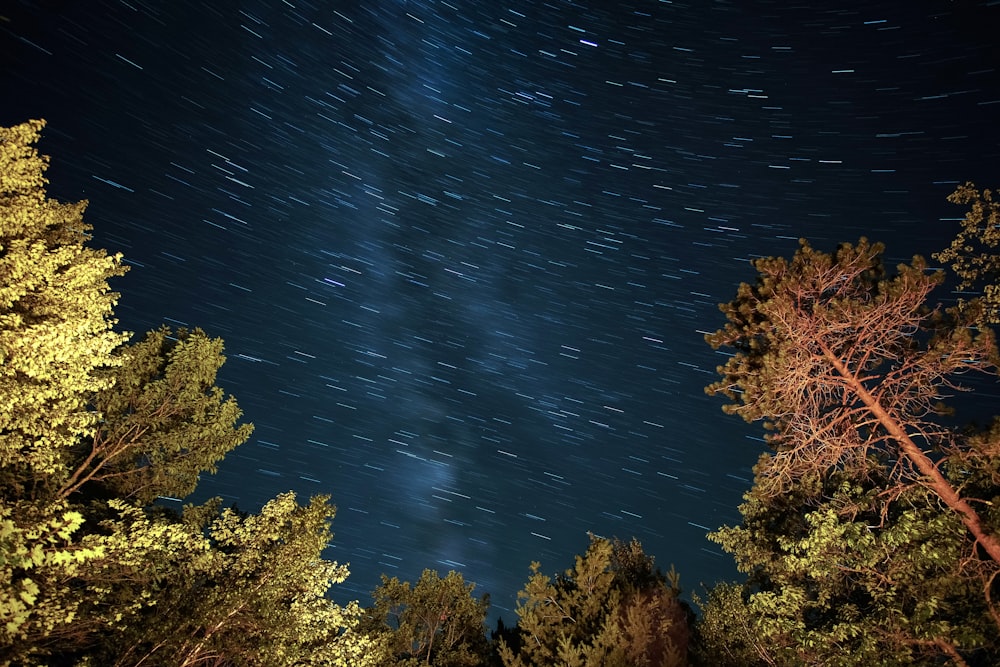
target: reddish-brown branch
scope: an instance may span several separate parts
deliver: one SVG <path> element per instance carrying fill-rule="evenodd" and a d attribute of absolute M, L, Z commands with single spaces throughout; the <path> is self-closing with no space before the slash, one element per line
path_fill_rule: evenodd
<path fill-rule="evenodd" d="M 980 516 L 966 500 L 962 498 L 929 457 L 916 445 L 903 427 L 850 371 L 845 364 L 821 342 L 827 359 L 878 420 L 880 425 L 889 433 L 898 445 L 900 451 L 907 459 L 925 478 L 924 484 L 934 492 L 949 508 L 958 513 L 963 523 L 989 555 L 991 559 L 1000 564 L 1000 541 L 983 526 Z"/>
<path fill-rule="evenodd" d="M 102 470 L 114 459 L 131 449 L 134 444 L 148 431 L 148 427 L 140 428 L 134 425 L 112 442 L 106 441 L 100 428 L 95 434 L 89 454 L 77 467 L 58 492 L 59 497 L 65 499 L 77 491 L 88 482 L 102 479 L 114 475 L 98 475 Z"/>

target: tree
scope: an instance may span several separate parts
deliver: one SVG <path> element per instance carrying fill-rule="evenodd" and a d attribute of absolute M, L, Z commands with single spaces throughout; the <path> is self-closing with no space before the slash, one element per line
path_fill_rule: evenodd
<path fill-rule="evenodd" d="M 98 556 L 101 548 L 82 548 L 74 541 L 84 521 L 80 512 L 48 494 L 68 476 L 65 462 L 76 442 L 93 434 L 99 417 L 87 408 L 88 397 L 114 382 L 102 372 L 118 363 L 111 353 L 128 335 L 114 332 L 112 309 L 119 295 L 111 291 L 106 280 L 125 273 L 119 256 L 85 247 L 89 228 L 81 221 L 86 202 L 63 204 L 47 198 L 45 172 L 48 162 L 34 147 L 44 122 L 34 121 L 10 128 L 0 128 L 0 508 L 0 619 L 0 665 L 30 654 L 33 642 L 73 622 L 78 600 L 68 583 L 86 560 Z"/>
<path fill-rule="evenodd" d="M 899 489 L 919 484 L 931 490 L 959 518 L 989 559 L 1000 565 L 1000 540 L 970 501 L 943 472 L 936 457 L 962 452 L 963 440 L 934 418 L 948 410 L 941 402 L 948 392 L 960 390 L 959 376 L 974 371 L 995 373 L 998 358 L 993 332 L 955 310 L 927 309 L 926 297 L 944 279 L 940 273 L 929 274 L 922 258 L 898 267 L 898 274 L 887 279 L 881 260 L 883 246 L 863 239 L 855 246 L 843 244 L 833 253 L 816 252 L 803 240 L 793 259 L 765 258 L 753 262 L 760 275 L 755 285 L 740 284 L 736 300 L 721 306 L 729 321 L 724 328 L 705 338 L 715 348 L 730 346 L 737 351 L 718 371 L 724 378 L 705 389 L 710 394 L 721 394 L 735 401 L 723 409 L 748 421 L 766 420 L 775 433 L 768 438 L 776 453 L 759 465 L 759 483 L 776 496 L 805 476 L 842 466 L 864 472 L 874 457 Z"/>
<path fill-rule="evenodd" d="M 692 643 L 692 664 L 701 667 L 762 667 L 777 664 L 771 654 L 771 638 L 761 633 L 757 627 L 758 618 L 748 607 L 747 600 L 750 594 L 749 585 L 723 582 L 710 587 L 707 592 L 707 600 L 695 595 L 694 600 L 702 612 L 695 627 Z"/>
<path fill-rule="evenodd" d="M 47 655 L 55 637 L 81 634 L 72 626 L 78 616 L 82 600 L 70 584 L 93 560 L 103 555 L 103 545 L 83 546 L 74 540 L 85 520 L 80 513 L 70 510 L 65 503 L 42 504 L 34 503 L 16 503 L 12 506 L 0 505 L 0 665 L 32 665 L 35 657 Z"/>
<path fill-rule="evenodd" d="M 364 633 L 380 639 L 385 655 L 380 665 L 414 666 L 424 664 L 440 667 L 463 667 L 483 664 L 488 655 L 484 624 L 489 605 L 488 596 L 478 599 L 472 596 L 476 584 L 466 584 L 460 572 L 450 571 L 442 580 L 436 571 L 425 569 L 415 585 L 382 575 L 382 583 L 372 594 L 374 605 L 365 612 L 366 618 L 361 627 Z"/>
<path fill-rule="evenodd" d="M 982 296 L 977 300 L 981 303 L 983 320 L 993 324 L 1000 324 L 1000 201 L 994 201 L 994 193 L 987 189 L 980 191 L 972 182 L 967 182 L 956 189 L 948 198 L 951 203 L 970 206 L 962 222 L 962 228 L 948 248 L 931 256 L 936 260 L 951 264 L 951 268 L 961 280 L 959 290 L 982 289 Z"/>
<path fill-rule="evenodd" d="M 174 335 L 168 327 L 161 327 L 136 344 L 120 347 L 115 354 L 122 364 L 110 371 L 115 384 L 96 393 L 91 404 L 103 418 L 93 437 L 86 440 L 73 471 L 59 491 L 64 498 L 89 484 L 101 487 L 102 493 L 132 499 L 139 504 L 151 503 L 157 496 L 186 497 L 193 491 L 202 472 L 215 472 L 215 465 L 227 453 L 247 440 L 254 429 L 250 424 L 235 425 L 243 414 L 232 396 L 225 400 L 222 390 L 215 385 L 217 371 L 224 362 L 222 339 L 210 339 L 202 330 L 180 330 Z"/>
<path fill-rule="evenodd" d="M 102 568 L 91 575 L 91 584 L 114 600 L 115 617 L 102 628 L 89 659 L 93 665 L 186 665 L 209 664 L 280 666 L 313 664 L 355 666 L 371 665 L 372 642 L 354 630 L 362 613 L 356 601 L 341 608 L 325 596 L 332 585 L 345 581 L 348 568 L 320 557 L 330 538 L 329 524 L 335 512 L 324 497 L 313 497 L 307 506 L 297 505 L 294 494 L 286 493 L 267 503 L 258 515 L 245 515 L 229 509 L 218 513 L 216 504 L 187 508 L 183 523 L 156 516 L 121 501 L 111 502 L 119 518 L 104 522 L 110 557 L 100 562 Z"/>
<path fill-rule="evenodd" d="M 773 452 L 760 456 L 753 485 L 740 509 L 744 523 L 709 536 L 736 556 L 738 567 L 750 577 L 745 587 L 723 586 L 710 594 L 700 631 L 700 651 L 717 664 L 800 664 L 804 665 L 939 664 L 942 658 L 957 664 L 992 664 L 998 658 L 996 580 L 1000 558 L 997 469 L 1000 464 L 997 430 L 973 435 L 948 426 L 939 418 L 950 411 L 943 401 L 964 388 L 958 381 L 965 372 L 996 373 L 997 351 L 992 331 L 982 324 L 980 303 L 970 302 L 960 309 L 929 308 L 928 295 L 944 278 L 928 272 L 919 256 L 888 277 L 881 263 L 882 246 L 862 240 L 855 246 L 843 244 L 833 253 L 816 252 L 804 241 L 792 260 L 766 258 L 753 262 L 760 275 L 754 285 L 741 284 L 735 300 L 721 306 L 729 321 L 724 329 L 705 337 L 713 347 L 733 346 L 735 353 L 719 370 L 723 378 L 705 390 L 734 400 L 723 409 L 750 421 L 765 420 Z"/>
<path fill-rule="evenodd" d="M 653 569 L 652 559 L 644 554 L 638 542 L 614 542 L 591 535 L 591 541 L 586 553 L 575 558 L 575 566 L 554 580 L 540 573 L 540 563 L 532 562 L 530 579 L 518 596 L 518 641 L 512 643 L 503 638 L 498 639 L 500 655 L 505 667 L 564 665 L 568 667 L 661 667 L 686 664 L 688 618 L 687 608 L 679 602 L 678 580 L 674 572 L 666 576 Z"/>
<path fill-rule="evenodd" d="M 374 665 L 375 644 L 355 630 L 361 613 L 357 601 L 341 607 L 326 597 L 329 587 L 347 577 L 346 567 L 322 559 L 334 510 L 322 496 L 301 507 L 290 493 L 277 497 L 256 514 L 221 509 L 218 500 L 177 513 L 151 503 L 159 495 L 185 496 L 193 490 L 200 472 L 214 470 L 215 463 L 249 436 L 251 425 L 237 425 L 242 413 L 235 401 L 215 385 L 223 344 L 199 331 L 161 329 L 130 346 L 127 334 L 113 332 L 115 295 L 106 281 L 125 272 L 119 258 L 85 246 L 88 228 L 81 219 L 85 204 L 61 204 L 46 198 L 44 171 L 48 161 L 33 148 L 44 123 L 34 121 L 12 128 L 0 128 L 0 666 L 56 664 L 93 665 Z"/>
<path fill-rule="evenodd" d="M 710 665 L 938 665 L 945 658 L 957 665 L 993 665 L 1000 661 L 1000 641 L 983 590 L 981 564 L 969 560 L 970 542 L 954 512 L 942 512 L 933 493 L 924 487 L 912 486 L 886 508 L 874 509 L 885 486 L 873 479 L 863 483 L 842 472 L 831 474 L 823 486 L 799 485 L 779 499 L 759 495 L 752 488 L 741 507 L 742 526 L 721 529 L 709 537 L 735 556 L 738 568 L 750 577 L 744 585 L 721 585 L 710 591 L 698 629 L 699 664 Z"/>
<path fill-rule="evenodd" d="M 86 408 L 88 395 L 110 386 L 114 380 L 99 372 L 118 363 L 111 353 L 128 335 L 114 332 L 112 310 L 119 296 L 110 290 L 107 279 L 125 274 L 120 255 L 108 256 L 105 251 L 85 247 L 90 227 L 81 221 L 86 202 L 63 204 L 46 197 L 44 172 L 49 162 L 34 147 L 44 122 L 34 121 L 10 128 L 0 128 L 0 463 L 10 489 L 15 475 L 36 483 L 41 475 L 58 475 L 66 451 L 95 428 L 97 415 Z M 34 491 L 30 486 L 22 490 L 29 494 Z"/>

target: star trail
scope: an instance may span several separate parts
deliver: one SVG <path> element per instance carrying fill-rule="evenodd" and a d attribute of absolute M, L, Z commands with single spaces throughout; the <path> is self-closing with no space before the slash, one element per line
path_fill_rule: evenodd
<path fill-rule="evenodd" d="M 461 570 L 508 617 L 533 559 L 555 573 L 586 548 L 588 533 L 639 539 L 663 568 L 675 563 L 687 591 L 736 575 L 732 562 L 704 534 L 739 517 L 736 509 L 762 446 L 760 430 L 727 416 L 703 392 L 721 359 L 701 338 L 723 324 L 717 306 L 753 277 L 749 258 L 793 252 L 802 236 L 822 250 L 863 235 L 888 243 L 888 263 L 944 248 L 962 212 L 944 200 L 964 180 L 997 186 L 1000 85 L 994 44 L 1000 9 L 995 2 L 603 2 L 263 1 L 16 3 L 0 12 L 0 122 L 48 119 L 41 150 L 52 157 L 50 193 L 64 200 L 89 199 L 95 244 L 123 254 L 133 269 L 117 283 L 121 327 L 140 332 L 160 325 L 199 327 L 227 342 L 220 386 L 236 396 L 256 434 L 200 483 L 198 499 L 216 495 L 251 511 L 281 491 L 330 494 L 338 509 L 329 556 L 350 564 L 351 576 L 335 595 L 365 603 L 381 572 L 412 580 L 425 568 Z"/>

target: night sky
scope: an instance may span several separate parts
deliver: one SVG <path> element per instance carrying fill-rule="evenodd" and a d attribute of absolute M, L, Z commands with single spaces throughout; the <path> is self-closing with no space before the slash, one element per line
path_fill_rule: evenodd
<path fill-rule="evenodd" d="M 801 235 L 825 250 L 862 235 L 887 242 L 889 263 L 944 248 L 963 212 L 944 200 L 958 182 L 1000 186 L 1000 60 L 995 49 L 1000 3 L 903 0 L 892 2 L 580 2 L 348 1 L 6 2 L 0 16 L 0 124 L 47 118 L 41 150 L 52 157 L 50 194 L 64 200 L 89 199 L 96 245 L 124 253 L 132 271 L 118 281 L 120 327 L 197 326 L 225 339 L 228 358 L 218 383 L 236 398 L 257 431 L 198 488 L 252 511 L 281 491 L 331 494 L 338 510 L 329 557 L 350 563 L 351 576 L 335 597 L 366 602 L 382 571 L 412 581 L 426 568 L 461 570 L 508 620 L 533 559 L 549 574 L 564 569 L 587 547 L 586 533 L 639 539 L 662 567 L 675 563 L 687 591 L 736 575 L 731 559 L 704 538 L 707 530 L 738 521 L 737 506 L 762 447 L 761 430 L 726 415 L 703 391 L 722 359 L 701 338 L 724 323 L 716 307 L 753 275 L 748 258 L 793 252 Z"/>

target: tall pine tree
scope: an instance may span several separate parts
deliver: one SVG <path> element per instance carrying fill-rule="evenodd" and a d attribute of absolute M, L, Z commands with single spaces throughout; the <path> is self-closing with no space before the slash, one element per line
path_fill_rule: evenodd
<path fill-rule="evenodd" d="M 761 456 L 742 510 L 743 524 L 712 535 L 750 576 L 747 588 L 721 587 L 710 595 L 701 634 L 716 661 L 737 664 L 861 665 L 879 664 L 995 664 L 1000 620 L 995 603 L 1000 558 L 996 442 L 989 433 L 972 437 L 941 419 L 950 412 L 946 400 L 963 389 L 962 376 L 971 372 L 996 374 L 997 350 L 992 331 L 984 325 L 980 303 L 949 309 L 930 307 L 928 297 L 944 276 L 930 272 L 919 257 L 888 275 L 882 264 L 882 246 L 862 239 L 857 245 L 843 244 L 832 254 L 816 251 L 804 241 L 794 257 L 757 259 L 758 281 L 740 286 L 735 300 L 722 306 L 729 324 L 706 339 L 714 348 L 731 347 L 735 351 L 719 370 L 723 378 L 706 389 L 733 400 L 724 409 L 750 422 L 764 421 L 773 452 Z"/>

